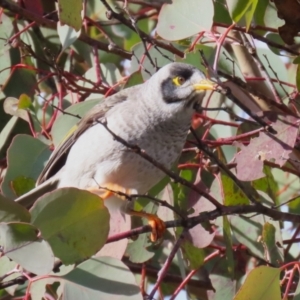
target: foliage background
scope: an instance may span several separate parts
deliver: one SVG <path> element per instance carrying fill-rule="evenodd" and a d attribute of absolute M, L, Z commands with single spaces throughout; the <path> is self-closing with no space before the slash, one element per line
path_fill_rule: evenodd
<path fill-rule="evenodd" d="M 300 82 L 298 37 L 300 4 L 295 0 L 283 1 L 253 0 L 158 0 L 154 1 L 132 0 L 109 1 L 101 0 L 26 0 L 20 1 L 0 0 L 0 79 L 1 89 L 0 126 L 1 191 L 0 202 L 0 242 L 2 254 L 0 260 L 1 299 L 165 299 L 175 299 L 183 289 L 189 299 L 267 299 L 299 299 L 299 235 L 300 227 L 298 108 Z M 61 189 L 42 196 L 29 211 L 12 200 L 32 189 L 52 150 L 85 112 L 98 102 L 121 89 L 144 82 L 158 69 L 171 61 L 182 61 L 195 65 L 221 86 L 218 91 L 208 95 L 202 105 L 204 109 L 194 117 L 190 134 L 177 166 L 167 172 L 167 178 L 151 190 L 149 195 L 168 202 L 158 207 L 153 200 L 137 199 L 136 208 L 158 213 L 167 223 L 168 231 L 162 244 L 154 245 L 149 242 L 149 227 L 134 220 L 134 231 L 116 215 L 113 228 L 109 229 L 109 213 L 96 195 L 74 189 Z"/>

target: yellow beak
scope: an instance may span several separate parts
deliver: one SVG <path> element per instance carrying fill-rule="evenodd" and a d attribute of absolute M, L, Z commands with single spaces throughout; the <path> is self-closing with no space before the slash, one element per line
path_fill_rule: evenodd
<path fill-rule="evenodd" d="M 194 89 L 198 91 L 209 90 L 215 90 L 215 88 L 217 85 L 217 84 L 207 79 L 204 79 L 200 81 L 200 82 L 193 85 Z"/>

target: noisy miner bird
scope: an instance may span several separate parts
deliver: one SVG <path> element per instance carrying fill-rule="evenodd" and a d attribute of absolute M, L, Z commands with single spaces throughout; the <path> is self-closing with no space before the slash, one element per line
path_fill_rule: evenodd
<path fill-rule="evenodd" d="M 30 206 L 40 196 L 46 192 L 63 187 L 74 187 L 91 191 L 102 197 L 106 206 L 117 206 L 122 212 L 147 218 L 152 229 L 151 240 L 155 241 L 161 237 L 165 229 L 165 223 L 155 215 L 132 210 L 126 199 L 111 191 L 129 194 L 144 194 L 165 176 L 164 172 L 128 148 L 112 136 L 112 132 L 130 144 L 140 147 L 152 158 L 167 168 L 171 167 L 182 151 L 189 129 L 195 106 L 199 105 L 205 94 L 206 90 L 214 90 L 214 84 L 205 78 L 203 73 L 193 66 L 182 63 L 171 63 L 163 67 L 144 83 L 121 91 L 107 98 L 102 102 L 93 107 L 79 122 L 75 131 L 56 148 L 38 179 L 36 188 L 15 200 L 25 206 Z M 100 123 L 106 123 L 107 128 Z"/>

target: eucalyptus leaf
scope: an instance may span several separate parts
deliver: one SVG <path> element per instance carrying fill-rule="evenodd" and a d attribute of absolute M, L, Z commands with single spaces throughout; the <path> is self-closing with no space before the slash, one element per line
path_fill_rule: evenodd
<path fill-rule="evenodd" d="M 52 269 L 54 265 L 54 256 L 50 247 L 48 243 L 38 237 L 38 229 L 30 224 L 24 223 L 0 223 L 0 242 L 3 247 L 3 251 L 4 255 L 5 255 L 19 264 L 28 271 L 39 275 L 43 275 L 49 273 Z"/>
<path fill-rule="evenodd" d="M 109 214 L 100 197 L 92 193 L 87 191 L 74 188 L 62 188 L 44 195 L 39 199 L 35 203 L 31 210 L 32 219 L 31 221 L 41 232 L 42 237 L 49 243 L 56 257 L 60 258 L 65 265 L 72 264 L 88 258 L 97 252 L 105 244 L 109 230 Z"/>
<path fill-rule="evenodd" d="M 214 9 L 213 2 L 209 0 L 189 0 L 188 2 L 184 0 L 176 0 L 171 4 L 167 4 L 163 6 L 160 12 L 158 19 L 157 31 L 160 36 L 165 39 L 171 41 L 183 39 L 191 36 L 205 30 L 210 30 L 213 22 Z M 202 14 L 203 9 L 205 9 L 205 14 Z M 198 18 L 200 14 L 202 17 Z"/>
<path fill-rule="evenodd" d="M 64 291 L 64 295 L 65 299 L 83 300 L 96 299 L 125 299 L 142 300 L 143 298 L 137 285 L 134 276 L 125 264 L 119 260 L 108 257 L 103 257 L 101 258 L 93 258 L 81 264 L 75 269 L 63 277 L 63 278 L 69 282 L 65 284 Z"/>

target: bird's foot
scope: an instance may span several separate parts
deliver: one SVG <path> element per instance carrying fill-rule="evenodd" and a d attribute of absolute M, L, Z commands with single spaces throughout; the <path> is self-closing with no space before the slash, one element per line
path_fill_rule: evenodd
<path fill-rule="evenodd" d="M 107 199 L 112 196 L 116 196 L 115 195 L 124 200 L 127 200 L 132 194 L 136 194 L 138 192 L 134 189 L 132 189 L 126 188 L 114 183 L 107 183 L 103 185 L 102 185 L 99 187 L 94 187 L 87 189 L 90 191 L 98 195 L 103 199 Z"/>
<path fill-rule="evenodd" d="M 111 183 L 107 183 L 98 187 L 89 188 L 89 192 L 90 191 L 98 195 L 104 200 L 108 199 L 112 196 L 117 196 L 123 200 L 127 200 L 130 196 L 130 195 L 137 194 L 137 190 L 125 188 L 117 184 Z M 146 218 L 150 227 L 153 229 L 150 236 L 151 242 L 155 242 L 161 239 L 166 229 L 165 223 L 158 217 L 156 215 L 140 211 L 140 212 L 132 210 L 127 208 L 124 212 L 132 216 L 136 216 Z"/>
<path fill-rule="evenodd" d="M 148 221 L 149 226 L 153 229 L 152 230 L 150 237 L 151 241 L 154 242 L 158 241 L 158 240 L 162 239 L 164 233 L 166 229 L 166 226 L 164 222 L 157 216 L 156 215 L 143 212 L 140 212 L 131 210 L 128 212 L 127 213 L 133 216 L 137 216 L 146 218 Z"/>

